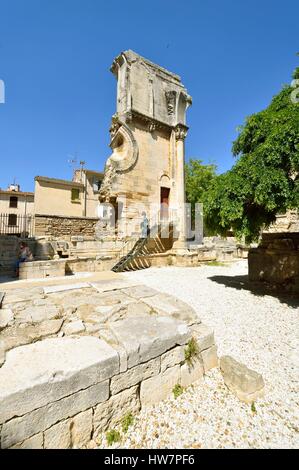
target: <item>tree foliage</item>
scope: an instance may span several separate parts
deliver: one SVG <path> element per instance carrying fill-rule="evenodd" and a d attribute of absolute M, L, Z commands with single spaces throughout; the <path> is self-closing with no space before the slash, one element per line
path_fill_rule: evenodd
<path fill-rule="evenodd" d="M 190 159 L 185 168 L 186 190 L 186 198 L 188 203 L 194 204 L 198 202 L 202 202 L 204 193 L 208 190 L 210 186 L 212 181 L 216 175 L 216 165 L 212 164 L 203 164 L 202 160 Z"/>
<path fill-rule="evenodd" d="M 293 89 L 289 86 L 285 86 L 278 95 L 273 98 L 269 106 L 264 110 L 248 117 L 245 123 L 239 130 L 239 135 L 233 143 L 232 152 L 238 159 L 232 169 L 225 173 L 216 177 L 212 182 L 209 191 L 205 193 L 203 198 L 205 215 L 205 222 L 209 229 L 223 235 L 231 228 L 239 239 L 243 237 L 249 242 L 257 239 L 262 228 L 273 222 L 277 213 L 285 213 L 287 209 L 299 207 L 299 104 L 291 102 L 291 93 Z M 292 76 L 299 77 L 299 67 Z"/>

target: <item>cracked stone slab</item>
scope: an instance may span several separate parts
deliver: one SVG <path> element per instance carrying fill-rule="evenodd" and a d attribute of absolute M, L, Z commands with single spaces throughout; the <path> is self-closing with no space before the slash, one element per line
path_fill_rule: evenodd
<path fill-rule="evenodd" d="M 124 279 L 115 279 L 111 280 L 106 280 L 90 283 L 90 286 L 96 289 L 99 293 L 105 292 L 133 287 L 140 285 L 138 282 L 131 281 Z"/>
<path fill-rule="evenodd" d="M 131 297 L 132 297 L 138 300 L 141 299 L 148 297 L 151 297 L 160 293 L 156 290 L 152 288 L 145 285 L 135 285 L 137 286 L 130 287 L 123 289 L 124 292 Z"/>
<path fill-rule="evenodd" d="M 41 287 L 36 287 L 38 288 L 26 289 L 14 289 L 6 292 L 4 298 L 2 302 L 3 306 L 8 306 L 11 304 L 15 304 L 21 302 L 31 301 L 33 299 L 31 298 L 40 297 L 43 293 L 43 288 Z"/>
<path fill-rule="evenodd" d="M 42 322 L 46 320 L 56 319 L 60 316 L 60 311 L 58 307 L 52 304 L 45 305 L 33 305 L 26 308 L 17 314 L 15 319 L 22 323 L 22 322 L 37 323 Z"/>
<path fill-rule="evenodd" d="M 6 309 L 0 309 L 0 330 L 4 328 L 10 324 L 13 320 L 14 316 L 12 310 L 10 309 L 4 308 Z"/>
<path fill-rule="evenodd" d="M 198 317 L 196 313 L 189 305 L 182 301 L 170 295 L 162 293 L 157 293 L 159 294 L 153 296 L 144 298 L 143 301 L 145 303 L 155 310 L 155 311 L 161 315 L 165 315 L 166 314 L 180 320 L 185 321 L 189 324 L 191 324 L 198 321 Z"/>
<path fill-rule="evenodd" d="M 141 316 L 139 317 L 133 317 L 115 322 L 110 325 L 110 329 L 116 338 L 119 344 L 126 350 L 127 354 L 128 368 L 147 361 L 160 355 L 174 346 L 184 344 L 191 338 L 191 332 L 186 324 L 171 317 L 161 316 Z"/>
<path fill-rule="evenodd" d="M 32 342 L 37 341 L 45 337 L 50 335 L 55 334 L 60 330 L 63 320 L 61 319 L 54 320 L 49 320 L 36 324 L 23 325 L 23 327 L 16 325 L 11 326 L 6 328 L 0 332 L 0 343 L 2 342 L 4 350 L 9 350 L 18 346 L 22 346 Z"/>
<path fill-rule="evenodd" d="M 43 291 L 45 294 L 49 294 L 53 293 L 66 291 L 70 290 L 74 290 L 86 288 L 90 288 L 90 283 L 84 282 L 79 283 L 67 284 L 63 285 L 47 286 L 43 287 Z"/>
<path fill-rule="evenodd" d="M 6 355 L 6 360 L 0 371 L 0 424 L 16 416 L 20 416 L 31 411 L 103 381 L 119 373 L 119 358 L 117 352 L 110 346 L 98 338 L 87 336 L 76 338 L 67 337 L 46 339 L 26 346 L 21 346 L 10 351 Z"/>

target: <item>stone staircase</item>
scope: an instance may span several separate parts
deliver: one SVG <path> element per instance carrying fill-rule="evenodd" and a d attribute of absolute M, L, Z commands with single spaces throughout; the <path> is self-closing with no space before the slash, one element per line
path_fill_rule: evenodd
<path fill-rule="evenodd" d="M 165 233 L 165 228 L 160 223 L 159 225 L 152 227 L 148 236 L 144 238 L 140 238 L 136 240 L 129 240 L 124 246 L 119 260 L 112 269 L 112 271 L 117 272 L 136 270 L 148 268 L 151 266 L 151 256 L 169 251 L 172 247 L 174 239 L 173 238 L 173 225 L 169 223 L 169 229 L 167 233 Z"/>

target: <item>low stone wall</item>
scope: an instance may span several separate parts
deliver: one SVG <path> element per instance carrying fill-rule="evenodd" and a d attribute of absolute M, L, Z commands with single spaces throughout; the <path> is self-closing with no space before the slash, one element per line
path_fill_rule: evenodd
<path fill-rule="evenodd" d="M 85 272 L 94 272 L 109 271 L 116 263 L 118 258 L 115 256 L 110 256 L 100 255 L 95 257 L 89 257 L 71 258 L 65 259 L 66 263 L 66 273 L 68 274 L 72 273 Z"/>
<path fill-rule="evenodd" d="M 26 262 L 20 264 L 19 275 L 19 280 L 30 279 L 34 279 L 52 277 L 56 277 L 65 276 L 66 268 L 66 259 L 61 259 L 59 260 L 37 261 Z"/>
<path fill-rule="evenodd" d="M 111 269 L 117 261 L 117 257 L 107 256 L 103 256 L 80 258 L 67 258 L 50 260 L 26 262 L 20 264 L 19 277 L 20 280 L 29 279 L 34 279 L 51 277 L 61 277 L 67 274 L 72 274 L 82 272 L 98 272 L 111 270 Z"/>
<path fill-rule="evenodd" d="M 260 245 L 256 248 L 250 249 L 248 258 L 249 276 L 249 280 L 253 282 L 261 282 L 285 291 L 299 293 L 299 232 L 295 233 L 264 233 Z"/>
<path fill-rule="evenodd" d="M 99 218 L 75 217 L 69 217 L 50 215 L 35 215 L 35 236 L 40 236 L 55 237 L 60 238 L 66 240 L 71 240 L 71 236 L 86 236 L 95 237 L 95 227 L 98 222 Z"/>
<path fill-rule="evenodd" d="M 207 241 L 202 245 L 190 245 L 189 250 L 182 254 L 170 251 L 163 253 L 154 253 L 146 256 L 146 255 L 139 256 L 135 261 L 141 268 L 145 268 L 151 266 L 159 267 L 173 265 L 171 266 L 193 267 L 198 266 L 203 263 L 211 261 L 227 262 L 239 259 L 246 259 L 248 256 L 248 252 L 249 248 L 245 246 L 239 245 L 234 242 L 226 242 L 225 239 L 214 243 Z"/>
<path fill-rule="evenodd" d="M 119 423 L 128 412 L 135 414 L 145 405 L 156 403 L 170 395 L 176 384 L 187 386 L 203 377 L 205 372 L 218 365 L 218 360 L 213 331 L 201 323 L 193 309 L 183 302 L 142 285 L 133 285 L 121 279 L 93 283 L 71 291 L 69 286 L 54 286 L 6 293 L 0 311 L 0 356 L 4 362 L 0 370 L 0 436 L 1 448 L 65 448 L 86 446 L 91 439 L 96 440 L 99 435 Z M 185 359 L 185 352 L 191 339 L 197 343 L 197 350 L 188 363 Z"/>

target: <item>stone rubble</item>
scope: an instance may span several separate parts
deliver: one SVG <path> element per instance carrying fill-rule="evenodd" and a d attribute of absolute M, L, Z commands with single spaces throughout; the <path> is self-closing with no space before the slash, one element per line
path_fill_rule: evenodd
<path fill-rule="evenodd" d="M 250 369 L 230 356 L 229 355 L 220 357 L 220 370 L 223 376 L 224 382 L 228 389 L 238 397 L 242 401 L 249 403 L 255 402 L 253 401 L 264 396 L 264 381 L 262 375 Z"/>

